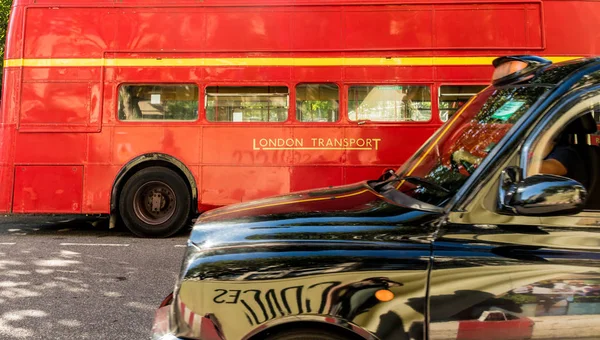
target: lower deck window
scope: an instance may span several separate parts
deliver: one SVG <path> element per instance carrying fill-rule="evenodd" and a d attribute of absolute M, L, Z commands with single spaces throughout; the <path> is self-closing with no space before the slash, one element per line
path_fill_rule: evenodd
<path fill-rule="evenodd" d="M 337 122 L 339 114 L 339 87 L 335 84 L 301 84 L 296 86 L 296 111 L 297 119 L 302 122 Z"/>
<path fill-rule="evenodd" d="M 159 85 L 121 85 L 119 88 L 119 100 L 118 115 L 120 120 L 128 121 L 161 120 L 196 120 L 198 117 L 198 86 L 191 84 L 171 85 L 161 84 Z"/>
<path fill-rule="evenodd" d="M 349 119 L 355 121 L 366 120 L 370 121 L 391 122 L 424 121 L 429 121 L 431 118 L 431 95 L 429 86 L 385 85 L 368 86 L 350 86 L 348 96 L 349 107 L 348 108 Z"/>
<path fill-rule="evenodd" d="M 288 114 L 289 95 L 287 87 L 283 86 L 210 86 L 206 88 L 206 116 L 209 121 L 218 122 L 281 122 L 287 120 Z"/>

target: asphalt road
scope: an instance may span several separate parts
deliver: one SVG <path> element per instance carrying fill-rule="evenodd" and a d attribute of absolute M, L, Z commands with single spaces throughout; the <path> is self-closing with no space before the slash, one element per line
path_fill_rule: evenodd
<path fill-rule="evenodd" d="M 88 219 L 67 220 L 63 217 L 34 217 L 20 218 L 0 216 L 0 339 L 149 339 L 155 309 L 172 289 L 179 271 L 189 230 L 169 239 L 142 239 L 122 230 L 108 230 L 106 220 Z"/>

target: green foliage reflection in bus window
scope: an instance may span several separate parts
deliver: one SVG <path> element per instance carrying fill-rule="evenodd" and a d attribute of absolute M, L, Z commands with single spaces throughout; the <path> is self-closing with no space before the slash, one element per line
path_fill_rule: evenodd
<path fill-rule="evenodd" d="M 119 89 L 119 119 L 128 121 L 151 120 L 196 120 L 198 117 L 198 86 L 190 84 L 184 84 L 180 85 L 122 85 Z"/>
<path fill-rule="evenodd" d="M 339 114 L 339 87 L 335 84 L 300 84 L 296 86 L 296 115 L 298 120 L 304 122 L 334 122 L 338 120 Z"/>

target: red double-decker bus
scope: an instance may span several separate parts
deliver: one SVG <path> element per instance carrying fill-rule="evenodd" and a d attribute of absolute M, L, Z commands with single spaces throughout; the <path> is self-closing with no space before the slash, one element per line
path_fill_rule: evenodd
<path fill-rule="evenodd" d="M 600 20 L 600 3 L 596 1 L 516 0 L 497 1 L 352 0 L 14 0 L 7 37 L 0 122 L 0 213 L 111 214 L 113 224 L 119 217 L 137 236 L 167 236 L 178 230 L 194 214 L 214 207 L 286 192 L 354 182 L 379 176 L 385 168 L 397 168 L 465 101 L 489 82 L 492 59 L 503 54 L 538 54 L 556 61 L 597 54 L 600 47 L 600 33 L 592 27 Z"/>

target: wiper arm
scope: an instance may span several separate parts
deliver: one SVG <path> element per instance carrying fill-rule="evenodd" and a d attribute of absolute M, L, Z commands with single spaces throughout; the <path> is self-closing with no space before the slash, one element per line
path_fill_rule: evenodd
<path fill-rule="evenodd" d="M 416 184 L 420 184 L 426 187 L 429 187 L 436 190 L 446 193 L 450 194 L 450 190 L 449 190 L 438 184 L 424 178 L 412 176 L 405 176 L 407 177 L 402 177 L 398 179 L 400 180 L 404 180 L 410 183 Z"/>
<path fill-rule="evenodd" d="M 426 187 L 429 187 L 445 193 L 450 197 L 450 191 L 443 187 L 433 182 L 419 177 L 409 176 L 401 177 L 395 174 L 394 170 L 390 170 L 386 173 L 391 176 L 388 178 L 382 176 L 384 179 L 378 182 L 374 181 L 368 183 L 375 191 L 399 205 L 407 207 L 412 209 L 437 213 L 441 213 L 445 210 L 439 207 L 419 200 L 407 195 L 405 193 L 398 190 L 392 184 L 403 180 Z"/>
<path fill-rule="evenodd" d="M 407 176 L 401 177 L 396 174 L 392 169 L 388 173 L 391 177 L 381 182 L 374 184 L 373 187 L 374 189 L 378 190 L 388 184 L 401 181 L 407 181 L 407 182 L 423 186 L 424 187 L 433 189 L 448 194 L 452 193 L 449 190 L 438 184 L 424 178 L 413 176 Z"/>

